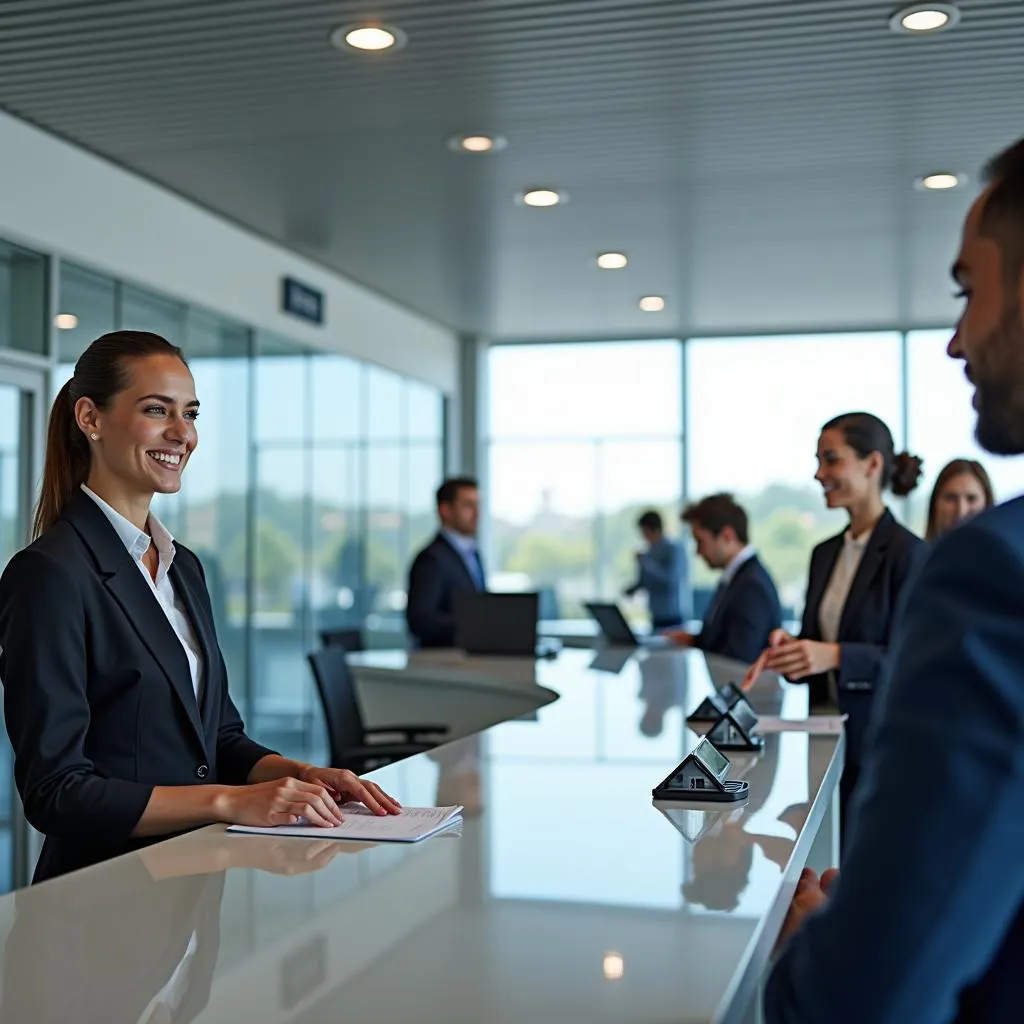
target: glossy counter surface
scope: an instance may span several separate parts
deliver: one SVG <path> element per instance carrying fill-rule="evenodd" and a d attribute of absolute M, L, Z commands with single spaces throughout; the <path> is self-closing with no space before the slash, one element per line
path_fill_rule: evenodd
<path fill-rule="evenodd" d="M 540 1022 L 745 1020 L 791 893 L 826 811 L 841 770 L 841 739 L 790 732 L 770 737 L 761 756 L 734 755 L 732 776 L 749 780 L 752 797 L 739 807 L 705 810 L 689 804 L 663 810 L 652 806 L 650 791 L 696 742 L 682 718 L 710 686 L 705 658 L 689 652 L 636 654 L 612 671 L 589 667 L 595 652 L 567 650 L 559 659 L 502 681 L 536 697 L 534 711 L 373 775 L 406 804 L 463 803 L 467 810 L 462 832 L 403 847 L 229 835 L 217 826 L 1 899 L 0 928 L 6 935 L 0 1019 L 37 1024 L 70 1021 L 330 1022 Z M 477 659 L 460 669 L 438 670 L 425 685 L 442 720 L 487 673 Z M 800 717 L 807 703 L 802 690 L 769 683 L 758 695 L 760 705 Z M 364 689 L 388 671 L 412 679 L 424 661 L 371 669 L 367 654 L 361 668 Z M 736 667 L 712 664 L 712 672 L 732 674 Z"/>

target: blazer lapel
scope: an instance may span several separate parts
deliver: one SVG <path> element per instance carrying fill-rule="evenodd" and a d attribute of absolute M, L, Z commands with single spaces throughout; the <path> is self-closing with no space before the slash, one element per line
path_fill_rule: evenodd
<path fill-rule="evenodd" d="M 179 640 L 157 600 L 103 512 L 88 495 L 80 492 L 72 499 L 65 516 L 92 552 L 105 585 L 120 606 L 127 620 L 158 663 L 182 703 L 199 741 L 207 749 L 199 710 L 192 684 L 187 658 Z"/>
<path fill-rule="evenodd" d="M 855 616 L 870 587 L 873 580 L 884 559 L 884 553 L 888 546 L 895 521 L 891 513 L 887 510 L 874 528 L 852 583 L 841 617 L 839 627 L 839 637 L 845 636 L 849 623 Z"/>
<path fill-rule="evenodd" d="M 199 595 L 204 583 L 190 565 L 183 565 L 181 556 L 177 552 L 169 573 L 176 593 L 183 603 L 200 646 L 203 661 L 202 666 L 200 712 L 210 743 L 215 746 L 215 735 L 211 734 L 216 722 L 216 703 L 213 683 L 219 670 L 220 653 L 211 619 L 202 605 Z"/>

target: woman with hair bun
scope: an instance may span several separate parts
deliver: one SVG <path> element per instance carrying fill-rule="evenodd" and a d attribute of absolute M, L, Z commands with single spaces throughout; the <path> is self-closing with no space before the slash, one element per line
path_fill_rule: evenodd
<path fill-rule="evenodd" d="M 816 480 L 822 485 L 827 507 L 846 510 L 850 521 L 847 530 L 821 543 L 812 551 L 805 608 L 798 638 L 776 629 L 763 656 L 764 668 L 809 685 L 812 713 L 846 714 L 847 747 L 840 796 L 844 809 L 859 775 L 862 743 L 891 636 L 894 613 L 924 542 L 897 522 L 883 501 L 885 489 L 900 497 L 910 494 L 921 477 L 921 460 L 905 452 L 896 454 L 890 429 L 877 417 L 864 411 L 838 415 L 823 426 L 818 443 Z"/>

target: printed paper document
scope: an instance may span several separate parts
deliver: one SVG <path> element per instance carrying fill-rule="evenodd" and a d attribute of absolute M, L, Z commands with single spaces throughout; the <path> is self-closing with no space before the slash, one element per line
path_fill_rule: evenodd
<path fill-rule="evenodd" d="M 279 835 L 322 839 L 329 838 L 367 842 L 418 842 L 461 821 L 462 806 L 427 807 L 404 807 L 399 815 L 377 816 L 359 803 L 347 803 L 340 807 L 345 821 L 339 826 L 327 828 L 303 824 L 262 827 L 234 825 L 228 827 L 229 832 Z"/>

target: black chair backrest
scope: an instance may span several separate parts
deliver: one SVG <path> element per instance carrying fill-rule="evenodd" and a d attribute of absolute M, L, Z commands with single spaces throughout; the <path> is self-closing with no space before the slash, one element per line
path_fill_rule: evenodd
<path fill-rule="evenodd" d="M 325 630 L 320 632 L 321 643 L 326 647 L 339 646 L 349 652 L 361 652 L 365 650 L 364 638 L 361 629 L 339 629 L 337 630 Z"/>
<path fill-rule="evenodd" d="M 345 649 L 334 645 L 312 653 L 308 656 L 321 701 L 331 750 L 332 762 L 336 764 L 341 763 L 350 749 L 363 745 L 365 736 L 363 723 L 351 671 L 347 663 Z"/>

